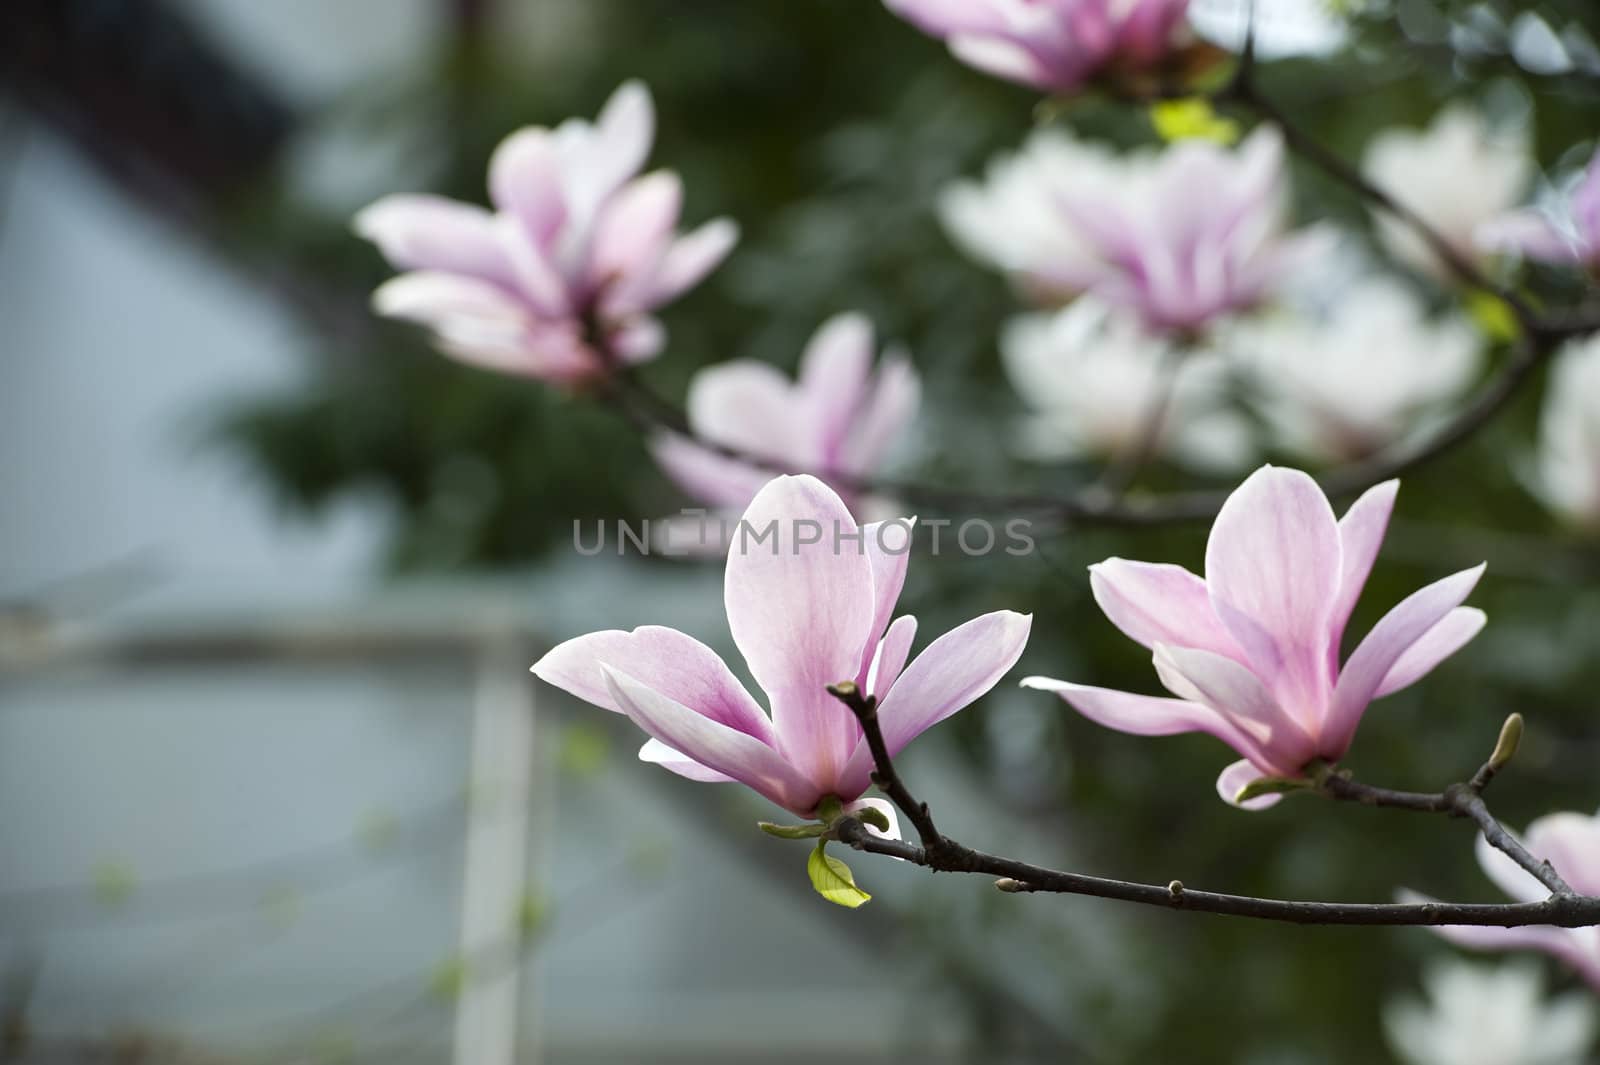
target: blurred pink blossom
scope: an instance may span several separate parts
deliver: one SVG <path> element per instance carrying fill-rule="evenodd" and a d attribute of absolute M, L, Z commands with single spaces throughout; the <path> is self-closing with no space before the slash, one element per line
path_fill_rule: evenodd
<path fill-rule="evenodd" d="M 799 817 L 811 816 L 824 798 L 857 801 L 871 784 L 872 759 L 855 716 L 825 689 L 847 680 L 879 699 L 878 716 L 890 754 L 897 753 L 922 732 L 980 698 L 1014 665 L 1026 644 L 1032 617 L 1003 610 L 980 616 L 939 637 L 907 664 L 917 621 L 907 614 L 891 620 L 904 580 L 910 543 L 910 521 L 858 525 L 835 493 L 815 477 L 801 475 L 776 477 L 759 491 L 742 518 L 752 532 L 735 538 L 725 570 L 725 601 L 729 627 L 751 675 L 769 699 L 770 717 L 714 651 L 678 630 L 654 626 L 592 633 L 558 645 L 532 668 L 540 678 L 604 709 L 626 714 L 650 736 L 639 757 L 696 781 L 741 782 Z"/>
<path fill-rule="evenodd" d="M 679 177 L 664 170 L 638 177 L 654 137 L 653 102 L 644 84 L 629 81 L 615 92 L 594 124 L 572 118 L 556 128 L 528 127 L 507 136 L 492 156 L 488 181 L 493 210 L 432 195 L 392 194 L 364 209 L 354 218 L 355 231 L 375 243 L 400 274 L 373 293 L 376 312 L 428 326 L 442 351 L 469 364 L 555 381 L 578 381 L 605 370 L 593 331 L 600 330 L 612 357 L 629 363 L 653 358 L 663 346 L 663 330 L 650 313 L 696 284 L 728 254 L 738 237 L 734 223 L 720 218 L 682 236 L 676 232 L 683 194 Z"/>
<path fill-rule="evenodd" d="M 1255 472 L 1230 496 L 1213 525 L 1206 550 L 1204 579 L 1176 565 L 1110 559 L 1090 568 L 1094 598 L 1115 626 L 1154 652 L 1155 671 L 1174 698 L 1150 697 L 1032 676 L 1023 685 L 1057 692 L 1083 715 L 1105 726 L 1142 736 L 1206 731 L 1245 757 L 1222 772 L 1217 790 L 1229 802 L 1258 777 L 1298 777 L 1313 760 L 1337 761 L 1345 755 L 1369 702 L 1409 686 L 1470 640 L 1484 624 L 1483 612 L 1460 605 L 1481 577 L 1482 565 L 1428 585 L 1393 608 L 1339 666 L 1343 633 L 1382 542 L 1399 484 L 1389 481 L 1366 492 L 1339 521 L 1317 483 L 1302 471 L 1266 466 Z M 1262 808 L 1279 798 L 1270 794 L 1248 801 L 1248 808 Z"/>
<path fill-rule="evenodd" d="M 1179 142 L 1145 165 L 1133 169 L 1123 184 L 1094 193 L 1062 196 L 1058 204 L 1094 252 L 1099 264 L 1088 287 L 1105 300 L 1133 308 L 1151 330 L 1171 332 L 1199 331 L 1220 316 L 1254 308 L 1297 269 L 1327 249 L 1329 237 L 1324 230 L 1308 229 L 1286 234 L 1287 188 L 1282 137 L 1274 128 L 1262 126 L 1235 150 L 1197 139 Z"/>
<path fill-rule="evenodd" d="M 1191 43 L 1185 19 L 1189 0 L 884 0 L 890 10 L 932 36 L 945 40 L 951 51 L 960 61 L 994 76 L 1055 93 L 1067 94 L 1112 70 L 1124 75 L 1144 73 L 1159 67 L 1175 51 Z"/>
<path fill-rule="evenodd" d="M 1551 954 L 1574 970 L 1600 993 L 1600 927 L 1566 928 L 1535 926 L 1517 928 L 1445 926 L 1433 930 L 1461 946 L 1481 950 L 1536 950 Z M 1600 813 L 1592 817 L 1572 812 L 1560 812 L 1533 821 L 1522 840 L 1530 853 L 1549 862 L 1574 891 L 1583 895 L 1600 895 Z M 1478 860 L 1487 875 L 1508 895 L 1521 902 L 1541 901 L 1550 894 L 1548 889 L 1501 851 L 1492 847 L 1480 834 L 1476 847 Z M 1427 901 L 1425 897 L 1404 891 L 1401 896 L 1409 901 Z"/>
<path fill-rule="evenodd" d="M 1235 149 L 1200 140 L 1184 140 L 1161 151 L 1115 155 L 1060 135 L 1035 135 L 1020 154 L 991 166 L 986 183 L 962 183 L 948 190 L 941 204 L 947 226 L 966 250 L 1012 274 L 1026 291 L 1051 299 L 1067 298 L 1085 291 L 1134 313 L 1152 333 L 1181 334 L 1199 331 L 1225 315 L 1254 309 L 1330 248 L 1331 232 L 1316 227 L 1287 233 L 1288 193 L 1283 141 L 1276 129 L 1263 127 Z"/>
<path fill-rule="evenodd" d="M 844 480 L 875 471 L 915 418 L 920 398 L 920 380 L 904 354 L 888 354 L 874 373 L 874 333 L 871 321 L 861 314 L 842 314 L 823 324 L 808 344 L 793 382 L 769 364 L 752 360 L 736 360 L 699 371 L 689 387 L 687 414 L 691 429 L 700 439 L 772 463 L 766 470 L 739 461 L 677 435 L 663 434 L 651 444 L 662 470 L 691 497 L 737 516 L 778 470 L 813 473 L 825 481 L 837 476 Z M 850 496 L 847 484 L 833 484 L 857 516 L 863 516 L 860 499 Z"/>
<path fill-rule="evenodd" d="M 1478 243 L 1487 249 L 1516 252 L 1528 258 L 1551 263 L 1580 266 L 1592 270 L 1600 269 L 1600 152 L 1596 152 L 1577 185 L 1557 210 L 1550 212 L 1533 209 L 1517 210 L 1484 224 L 1478 232 Z"/>

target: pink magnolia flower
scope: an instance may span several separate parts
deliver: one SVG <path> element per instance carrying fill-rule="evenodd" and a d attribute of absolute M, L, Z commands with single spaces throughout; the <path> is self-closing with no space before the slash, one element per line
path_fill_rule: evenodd
<path fill-rule="evenodd" d="M 1583 176 L 1559 210 L 1552 212 L 1530 209 L 1514 211 L 1483 225 L 1477 235 L 1479 244 L 1491 250 L 1510 251 L 1541 261 L 1600 270 L 1600 151 L 1596 152 Z"/>
<path fill-rule="evenodd" d="M 1153 651 L 1156 672 L 1174 698 L 1156 698 L 1038 677 L 1024 679 L 1023 685 L 1057 692 L 1084 716 L 1104 726 L 1143 736 L 1200 731 L 1216 736 L 1243 756 L 1218 778 L 1218 793 L 1232 803 L 1248 784 L 1262 777 L 1298 777 L 1313 760 L 1336 761 L 1344 756 L 1369 702 L 1409 686 L 1472 638 L 1485 623 L 1483 612 L 1460 606 L 1483 572 L 1481 565 L 1426 586 L 1390 610 L 1340 666 L 1339 655 L 1344 630 L 1381 545 L 1399 484 L 1390 481 L 1367 491 L 1339 521 L 1316 481 L 1300 471 L 1266 466 L 1255 472 L 1231 495 L 1217 516 L 1207 544 L 1204 579 L 1176 565 L 1110 559 L 1090 568 L 1093 594 L 1108 618 L 1124 633 Z M 1250 809 L 1270 805 L 1278 795 L 1249 800 Z"/>
<path fill-rule="evenodd" d="M 1561 928 L 1537 926 L 1517 928 L 1445 926 L 1433 930 L 1459 945 L 1476 950 L 1534 950 L 1546 952 L 1568 965 L 1600 993 L 1600 928 Z M 1576 892 L 1586 895 L 1600 895 L 1600 813 L 1592 817 L 1572 812 L 1560 812 L 1533 821 L 1522 841 L 1533 856 L 1549 861 L 1556 871 Z M 1508 895 L 1521 902 L 1541 901 L 1550 892 L 1526 871 L 1480 836 L 1476 846 L 1478 860 L 1487 875 Z M 1425 897 L 1409 892 L 1400 893 L 1406 901 L 1428 901 Z"/>
<path fill-rule="evenodd" d="M 1254 308 L 1308 260 L 1328 248 L 1328 234 L 1313 228 L 1286 235 L 1287 187 L 1282 137 L 1273 127 L 1261 127 L 1234 150 L 1199 139 L 1180 142 L 1131 169 L 1119 185 L 1064 190 L 1057 203 L 1098 260 L 1087 287 L 1105 300 L 1132 308 L 1153 331 L 1193 332 L 1225 314 Z"/>
<path fill-rule="evenodd" d="M 770 364 L 740 359 L 699 371 L 689 387 L 687 410 L 690 427 L 701 439 L 772 463 L 766 470 L 738 461 L 676 435 L 662 435 L 653 442 L 652 451 L 665 472 L 688 494 L 720 510 L 742 511 L 778 469 L 812 472 L 826 481 L 837 475 L 846 480 L 877 469 L 914 418 L 920 401 L 920 380 L 904 354 L 889 354 L 874 373 L 874 333 L 871 321 L 861 314 L 844 314 L 831 319 L 818 330 L 803 354 L 797 378 L 792 382 Z M 861 500 L 850 498 L 845 486 L 834 485 L 859 517 Z"/>
<path fill-rule="evenodd" d="M 847 679 L 879 699 L 879 720 L 891 755 L 918 735 L 985 694 L 1016 662 L 1026 643 L 1032 617 L 1003 610 L 977 617 L 938 638 L 907 665 L 917 621 L 906 614 L 890 621 L 904 580 L 909 551 L 909 522 L 857 525 L 838 496 L 817 478 L 802 475 L 776 477 L 759 492 L 743 516 L 743 532 L 730 547 L 725 578 L 725 602 L 730 630 L 752 677 L 769 698 L 770 717 L 715 652 L 681 631 L 655 626 L 592 633 L 558 645 L 532 668 L 542 679 L 604 709 L 625 713 L 650 736 L 639 757 L 696 781 L 739 781 L 797 816 L 811 816 L 825 797 L 856 801 L 871 783 L 872 760 L 855 717 L 824 689 Z"/>
<path fill-rule="evenodd" d="M 676 234 L 682 199 L 680 178 L 665 170 L 638 177 L 654 137 L 654 107 L 645 85 L 630 81 L 616 91 L 594 124 L 572 118 L 555 129 L 528 127 L 507 136 L 491 158 L 488 184 L 493 210 L 432 195 L 388 195 L 355 217 L 355 231 L 374 242 L 401 274 L 373 293 L 376 312 L 428 326 L 442 351 L 476 366 L 556 381 L 575 381 L 605 371 L 604 361 L 593 345 L 595 330 L 603 334 L 610 355 L 626 363 L 656 356 L 665 338 L 651 312 L 695 285 L 729 253 L 738 236 L 733 222 L 719 218 L 682 237 Z"/>
<path fill-rule="evenodd" d="M 945 40 L 954 56 L 972 67 L 998 77 L 1055 93 L 1070 93 L 1111 69 L 1123 73 L 1140 73 L 1159 67 L 1168 56 L 1191 41 L 1184 19 L 1189 0 L 884 0 L 888 9 L 932 36 Z"/>

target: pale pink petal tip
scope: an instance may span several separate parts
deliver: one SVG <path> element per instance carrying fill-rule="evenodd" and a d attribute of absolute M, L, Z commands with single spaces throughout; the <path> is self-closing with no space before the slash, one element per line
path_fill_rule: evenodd
<path fill-rule="evenodd" d="M 1280 793 L 1267 794 L 1241 801 L 1240 797 L 1246 787 L 1265 776 L 1247 760 L 1241 760 L 1228 765 L 1217 778 L 1217 791 L 1221 798 L 1230 805 L 1249 811 L 1261 811 L 1276 805 L 1284 796 Z"/>

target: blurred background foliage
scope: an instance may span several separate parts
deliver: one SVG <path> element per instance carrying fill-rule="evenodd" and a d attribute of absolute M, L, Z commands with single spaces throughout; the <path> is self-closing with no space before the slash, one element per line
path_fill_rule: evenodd
<path fill-rule="evenodd" d="M 481 203 L 486 156 L 510 128 L 591 113 L 620 80 L 643 77 L 657 97 L 661 131 L 652 163 L 683 173 L 690 221 L 728 213 L 744 232 L 732 260 L 666 316 L 671 346 L 644 374 L 663 393 L 679 396 L 695 369 L 733 357 L 757 357 L 791 370 L 809 333 L 832 312 L 859 307 L 912 352 L 928 386 L 913 473 L 935 483 L 1073 488 L 1095 470 L 1031 467 L 1008 454 L 1008 420 L 1021 409 L 998 367 L 996 335 L 1020 303 L 1000 278 L 955 251 L 934 216 L 937 193 L 1048 120 L 1120 146 L 1157 141 L 1142 109 L 1086 99 L 1041 119 L 1035 96 L 951 63 L 941 48 L 863 0 L 752 5 L 744 0 L 592 0 L 583 46 L 531 64 L 495 54 L 468 31 L 397 98 L 356 101 L 405 130 L 413 150 L 395 170 L 395 189 L 429 189 Z M 418 332 L 377 325 L 356 349 L 336 353 L 317 391 L 235 412 L 227 428 L 295 505 L 314 507 L 343 492 L 377 487 L 404 508 L 392 559 L 398 568 L 517 564 L 568 549 L 573 519 L 645 518 L 680 506 L 625 423 L 587 398 L 462 368 L 428 353 Z M 1486 558 L 1490 573 L 1474 600 L 1491 614 L 1490 630 L 1427 683 L 1378 705 L 1349 760 L 1364 778 L 1427 789 L 1467 775 L 1485 755 L 1505 714 L 1519 709 L 1535 723 L 1516 771 L 1496 787 L 1496 807 L 1515 825 L 1552 809 L 1593 807 L 1600 716 L 1600 554 L 1557 526 L 1517 479 L 1536 429 L 1538 386 L 1467 446 L 1407 478 L 1395 530 L 1350 631 L 1358 637 L 1392 604 L 1425 581 Z M 1427 820 L 1295 800 L 1251 819 L 1216 804 L 1212 779 L 1229 754 L 1203 736 L 1147 742 L 1098 728 L 1050 705 L 1027 720 L 1024 745 L 1005 735 L 1015 713 L 960 714 L 945 731 L 1021 818 L 1069 818 L 1089 872 L 1293 897 L 1383 900 L 1401 883 L 1449 897 L 1494 899 L 1473 860 L 1469 833 Z M 1440 948 L 1427 934 L 1301 930 L 1154 914 L 1140 918 L 1123 963 L 1151 984 L 1150 1011 L 1096 1037 L 1110 1061 L 1347 1062 L 1384 1059 L 1376 1018 L 1383 996 L 1414 980 L 1415 960 Z M 1272 61 L 1261 76 L 1273 98 L 1349 159 L 1385 126 L 1423 126 L 1446 102 L 1465 99 L 1506 120 L 1530 122 L 1540 164 L 1567 162 L 1596 135 L 1600 84 L 1592 73 L 1536 73 L 1518 65 L 1511 30 L 1526 7 L 1578 47 L 1600 34 L 1600 10 L 1573 3 L 1354 5 L 1349 45 L 1333 56 Z M 1000 605 L 1036 613 L 1035 638 L 1022 670 L 1153 692 L 1147 656 L 1098 615 L 1082 567 L 1110 555 L 1201 564 L 1205 527 L 1041 533 L 1036 556 L 919 559 L 904 601 L 930 631 Z M 280 201 L 269 230 L 358 296 L 387 273 L 376 254 L 343 235 L 344 217 L 301 217 Z M 1366 232 L 1366 209 L 1317 173 L 1296 166 L 1297 213 Z M 1061 994 L 1094 1002 L 1110 986 L 1075 970 L 1071 942 L 1061 944 Z M 1529 279 L 1551 301 L 1572 298 L 1572 284 L 1554 275 Z M 1034 903 L 992 908 L 992 921 L 1028 923 Z M 1177 487 L 1188 475 L 1156 469 L 1148 487 Z"/>
<path fill-rule="evenodd" d="M 954 250 L 932 210 L 939 190 L 1020 143 L 1039 120 L 1034 95 L 967 70 L 870 0 L 752 3 L 747 0 L 586 0 L 568 5 L 550 46 L 522 56 L 496 46 L 501 4 L 460 4 L 430 68 L 404 71 L 323 111 L 296 114 L 282 151 L 334 129 L 358 129 L 390 154 L 380 192 L 430 190 L 481 203 L 487 155 L 511 128 L 592 114 L 618 82 L 637 76 L 652 86 L 661 122 L 653 163 L 684 175 L 689 223 L 726 213 L 741 222 L 744 238 L 728 263 L 667 314 L 668 354 L 642 372 L 663 393 L 679 397 L 696 368 L 749 356 L 792 368 L 808 335 L 829 314 L 858 307 L 913 354 L 927 387 L 917 450 L 907 472 L 936 483 L 1071 489 L 1096 471 L 1032 466 L 1009 455 L 1009 421 L 1022 408 L 998 369 L 996 334 L 1020 303 L 1002 280 Z M 398 513 L 390 561 L 396 571 L 498 568 L 567 554 L 574 520 L 657 517 L 683 503 L 653 469 L 632 427 L 591 398 L 468 369 L 432 354 L 419 332 L 367 319 L 362 302 L 388 272 L 377 253 L 348 233 L 349 204 L 323 204 L 290 181 L 266 179 L 228 197 L 215 226 L 220 246 L 320 295 L 308 311 L 317 379 L 306 391 L 238 405 L 215 428 L 219 443 L 249 456 L 288 506 L 312 511 L 351 493 L 379 493 Z M 1350 631 L 1357 637 L 1391 604 L 1426 581 L 1486 558 L 1490 572 L 1473 601 L 1490 614 L 1488 631 L 1423 685 L 1380 703 L 1368 717 L 1349 762 L 1371 782 L 1428 790 L 1467 775 L 1487 753 L 1504 715 L 1521 710 L 1532 725 L 1515 769 L 1494 786 L 1495 809 L 1516 826 L 1548 810 L 1592 808 L 1600 753 L 1600 553 L 1546 515 L 1518 479 L 1535 434 L 1541 382 L 1459 451 L 1406 477 L 1394 530 Z M 1296 799 L 1251 817 L 1218 804 L 1212 780 L 1231 754 L 1204 736 L 1152 742 L 1098 729 L 1039 696 L 1003 691 L 940 731 L 1016 818 L 1071 832 L 1086 872 L 1292 897 L 1381 901 L 1403 884 L 1453 899 L 1495 899 L 1474 863 L 1469 831 L 1427 819 Z M 1040 994 L 1099 1020 L 1087 1061 L 1342 1063 L 1388 1060 L 1376 1021 L 1383 997 L 1414 982 L 1418 958 L 1444 949 L 1423 931 L 1291 930 L 1223 919 L 1128 912 L 1115 975 L 1081 969 L 1073 935 L 1047 941 L 1060 960 Z M 1571 164 L 1600 128 L 1600 82 L 1593 73 L 1529 70 L 1517 48 L 1530 16 L 1579 53 L 1600 36 L 1600 11 L 1590 0 L 1532 3 L 1341 2 L 1350 41 L 1333 55 L 1268 62 L 1261 82 L 1282 107 L 1350 159 L 1383 127 L 1423 124 L 1448 101 L 1465 100 L 1530 127 L 1541 165 Z M 1147 656 L 1104 621 L 1090 599 L 1083 566 L 1110 555 L 1201 565 L 1205 526 L 1148 530 L 1040 530 L 1034 556 L 918 558 L 903 602 L 929 632 L 999 605 L 1035 612 L 1035 637 L 1021 670 L 1153 692 Z M 1050 115 L 1084 135 L 1127 146 L 1155 141 L 1147 115 L 1138 108 L 1090 98 Z M 1365 209 L 1322 177 L 1296 166 L 1296 213 L 1367 232 Z M 1043 907 L 1068 907 L 1087 926 L 1105 904 L 1061 899 L 982 900 L 978 928 L 1028 929 Z M 984 997 L 955 995 L 987 1048 L 1005 1045 L 1005 1018 L 983 1014 Z M 1571 280 L 1534 273 L 1527 284 L 1551 302 L 1574 296 Z M 1156 467 L 1143 481 L 1150 490 L 1195 484 L 1191 476 Z M 937 909 L 923 916 L 930 938 L 958 934 Z M 940 896 L 985 893 L 985 884 L 939 880 Z"/>

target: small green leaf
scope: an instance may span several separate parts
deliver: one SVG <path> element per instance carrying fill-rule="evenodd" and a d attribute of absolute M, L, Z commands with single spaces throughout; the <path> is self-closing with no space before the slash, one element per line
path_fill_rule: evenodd
<path fill-rule="evenodd" d="M 118 907 L 127 904 L 137 887 L 137 877 L 132 867 L 121 861 L 106 861 L 98 864 L 93 871 L 94 894 L 98 902 L 109 907 Z"/>
<path fill-rule="evenodd" d="M 826 841 L 819 840 L 817 847 L 812 852 L 808 859 L 808 873 L 814 888 L 824 899 L 844 907 L 854 909 L 870 901 L 871 895 L 856 886 L 851 870 L 844 862 L 825 853 Z"/>
<path fill-rule="evenodd" d="M 516 914 L 517 925 L 520 936 L 525 939 L 533 937 L 541 931 L 550 919 L 551 907 L 544 897 L 530 891 L 524 894 L 519 901 Z"/>
<path fill-rule="evenodd" d="M 610 755 L 611 747 L 610 738 L 604 730 L 589 725 L 571 725 L 563 732 L 558 760 L 562 771 L 571 776 L 579 778 L 591 777 L 603 770 Z"/>
<path fill-rule="evenodd" d="M 1162 139 L 1170 142 L 1191 139 L 1206 140 L 1225 145 L 1233 144 L 1239 138 L 1240 128 L 1237 122 L 1217 114 L 1208 100 L 1199 96 L 1179 99 L 1159 101 L 1151 105 L 1149 113 L 1153 127 Z"/>
<path fill-rule="evenodd" d="M 1494 294 L 1482 291 L 1472 291 L 1467 298 L 1467 310 L 1479 329 L 1490 339 L 1499 342 L 1514 340 L 1519 334 L 1519 324 L 1515 313 L 1505 301 Z"/>
<path fill-rule="evenodd" d="M 813 823 L 798 825 L 782 825 L 769 822 L 758 822 L 758 827 L 765 833 L 776 838 L 791 840 L 818 838 L 828 831 L 828 826 L 820 823 Z"/>
<path fill-rule="evenodd" d="M 1303 778 L 1261 777 L 1252 781 L 1239 790 L 1234 801 L 1239 804 L 1268 795 L 1279 794 L 1308 789 L 1314 786 L 1312 781 Z"/>
<path fill-rule="evenodd" d="M 467 962 L 459 957 L 452 957 L 442 962 L 436 967 L 429 980 L 429 993 L 435 998 L 446 1001 L 452 1001 L 458 998 L 465 987 L 469 977 Z"/>
<path fill-rule="evenodd" d="M 880 831 L 887 832 L 891 831 L 891 824 L 886 813 L 880 809 L 869 805 L 865 805 L 854 812 L 854 816 L 863 823 L 879 829 Z"/>

